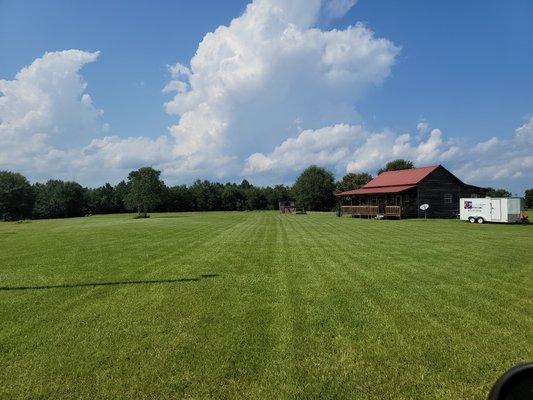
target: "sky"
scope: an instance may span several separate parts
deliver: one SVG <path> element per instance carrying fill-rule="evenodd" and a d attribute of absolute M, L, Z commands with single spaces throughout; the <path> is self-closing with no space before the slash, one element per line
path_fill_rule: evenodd
<path fill-rule="evenodd" d="M 485 0 L 433 2 L 418 0 L 287 0 L 103 1 L 79 2 L 65 1 L 0 0 L 0 169 L 20 172 L 33 182 L 54 178 L 74 180 L 89 186 L 120 182 L 130 170 L 148 165 L 160 170 L 167 184 L 190 183 L 198 178 L 222 181 L 239 181 L 245 178 L 256 184 L 291 183 L 305 167 L 315 163 L 330 169 L 338 179 L 348 172 L 375 172 L 388 161 L 398 158 L 410 158 L 418 166 L 442 164 L 470 184 L 506 188 L 519 195 L 533 184 L 533 2 L 528 0 L 502 1 Z"/>

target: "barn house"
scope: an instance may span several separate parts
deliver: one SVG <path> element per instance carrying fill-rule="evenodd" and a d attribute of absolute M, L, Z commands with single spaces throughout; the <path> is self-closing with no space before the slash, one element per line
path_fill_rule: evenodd
<path fill-rule="evenodd" d="M 425 204 L 429 205 L 427 212 L 427 217 L 456 217 L 459 213 L 459 198 L 464 197 L 486 197 L 487 189 L 466 184 L 441 165 L 418 168 L 384 172 L 360 188 L 343 192 L 337 194 L 344 204 L 341 208 L 342 215 L 363 216 L 376 216 L 405 218 L 424 216 L 424 211 L 420 210 L 420 205 Z"/>

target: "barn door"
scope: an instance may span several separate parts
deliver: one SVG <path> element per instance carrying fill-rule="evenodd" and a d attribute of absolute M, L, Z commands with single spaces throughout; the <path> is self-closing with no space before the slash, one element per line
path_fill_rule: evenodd
<path fill-rule="evenodd" d="M 492 221 L 500 221 L 501 219 L 501 200 L 492 200 L 491 203 L 491 217 Z"/>

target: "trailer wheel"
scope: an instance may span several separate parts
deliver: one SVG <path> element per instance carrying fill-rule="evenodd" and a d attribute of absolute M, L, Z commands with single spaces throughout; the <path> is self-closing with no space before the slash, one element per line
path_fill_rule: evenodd
<path fill-rule="evenodd" d="M 474 217 L 470 217 L 469 216 L 468 221 L 473 224 L 474 223 L 476 222 L 476 218 Z"/>
<path fill-rule="evenodd" d="M 483 224 L 485 222 L 483 218 L 482 217 L 478 217 L 476 221 L 477 221 L 478 224 Z"/>

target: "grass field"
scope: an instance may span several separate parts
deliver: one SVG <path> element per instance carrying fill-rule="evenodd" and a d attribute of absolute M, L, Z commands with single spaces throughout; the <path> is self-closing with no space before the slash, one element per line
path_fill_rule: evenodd
<path fill-rule="evenodd" d="M 87 218 L 0 224 L 0 398 L 173 399 L 484 399 L 495 378 L 513 364 L 533 359 L 533 226 L 474 225 L 454 220 L 427 220 L 382 221 L 335 218 L 331 213 L 284 217 L 272 212 L 220 213 L 157 214 L 146 220 L 134 220 L 131 215 L 95 216 Z"/>

